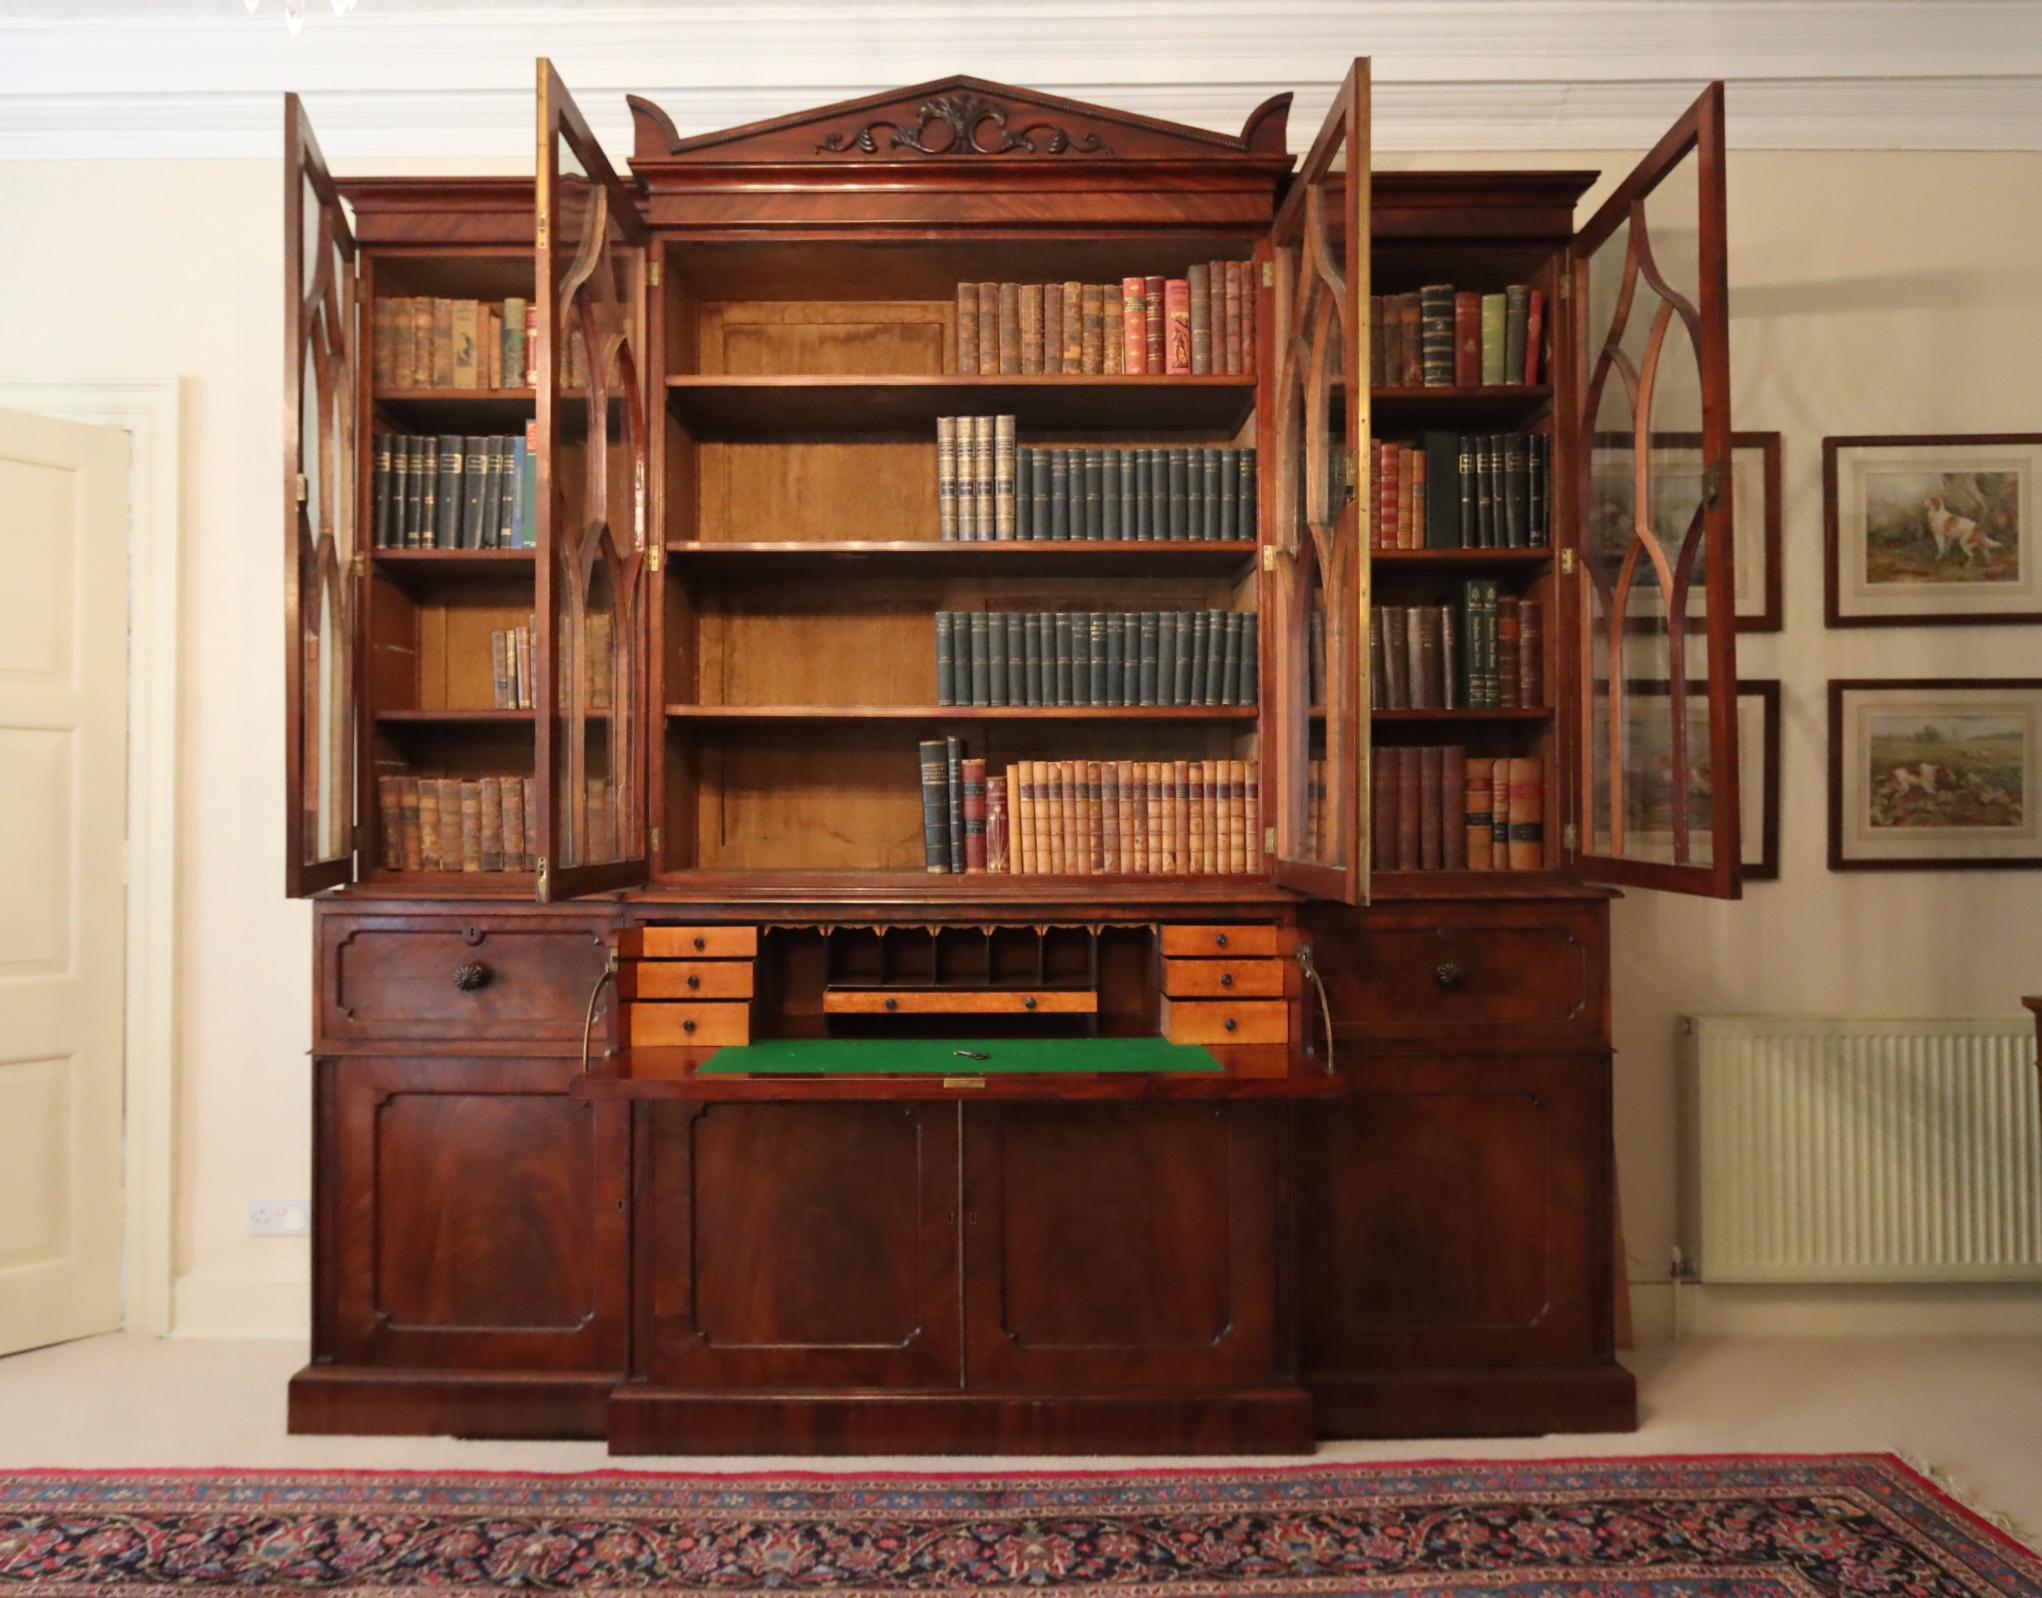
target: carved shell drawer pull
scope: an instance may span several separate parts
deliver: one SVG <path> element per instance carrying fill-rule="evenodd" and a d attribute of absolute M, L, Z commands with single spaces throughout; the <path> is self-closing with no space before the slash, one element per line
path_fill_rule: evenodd
<path fill-rule="evenodd" d="M 461 992 L 475 992 L 486 986 L 492 977 L 489 967 L 480 960 L 456 964 L 453 973 L 454 986 Z"/>

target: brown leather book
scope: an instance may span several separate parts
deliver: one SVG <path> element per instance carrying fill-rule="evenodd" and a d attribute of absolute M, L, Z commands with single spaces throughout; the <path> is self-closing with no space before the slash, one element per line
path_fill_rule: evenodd
<path fill-rule="evenodd" d="M 1171 761 L 1168 796 L 1170 831 L 1171 869 L 1175 874 L 1191 874 L 1196 870 L 1191 848 L 1190 764 L 1187 760 Z"/>
<path fill-rule="evenodd" d="M 1103 353 L 1104 341 L 1102 285 L 1087 282 L 1080 287 L 1080 372 L 1085 375 L 1104 375 Z"/>
<path fill-rule="evenodd" d="M 1518 599 L 1502 595 L 1497 601 L 1497 652 L 1499 707 L 1508 709 L 1520 707 L 1520 661 L 1521 639 Z"/>
<path fill-rule="evenodd" d="M 1102 874 L 1105 870 L 1105 777 L 1101 762 L 1086 761 L 1084 767 L 1088 854 L 1088 867 L 1091 874 Z"/>
<path fill-rule="evenodd" d="M 418 805 L 418 828 L 420 843 L 420 870 L 458 869 L 458 799 L 452 814 L 452 832 L 455 842 L 451 849 L 443 840 L 443 782 L 439 779 L 425 779 L 420 782 Z M 451 858 L 451 867 L 446 863 Z"/>
<path fill-rule="evenodd" d="M 1210 268 L 1208 263 L 1192 263 L 1187 270 L 1188 302 L 1190 342 L 1190 373 L 1207 375 L 1212 369 L 1212 338 Z"/>
<path fill-rule="evenodd" d="M 1415 291 L 1398 296 L 1402 327 L 1400 385 L 1407 387 L 1423 387 L 1421 331 L 1421 296 Z"/>
<path fill-rule="evenodd" d="M 1508 835 L 1510 816 L 1510 760 L 1506 757 L 1496 757 L 1492 763 L 1491 772 L 1490 817 L 1492 845 L 1492 868 L 1498 870 L 1508 869 Z"/>
<path fill-rule="evenodd" d="M 1063 330 L 1062 353 L 1062 372 L 1067 375 L 1082 374 L 1085 370 L 1083 332 L 1083 284 L 1067 280 L 1062 286 L 1062 312 Z"/>
<path fill-rule="evenodd" d="M 1137 764 L 1131 761 L 1115 762 L 1117 795 L 1120 813 L 1121 871 L 1126 873 L 1139 872 L 1138 857 L 1141 851 L 1140 833 L 1141 804 Z"/>
<path fill-rule="evenodd" d="M 1059 375 L 1063 368 L 1063 310 L 1062 287 L 1060 283 L 1047 283 L 1037 286 L 1041 304 L 1042 334 L 1041 370 L 1046 375 Z"/>
<path fill-rule="evenodd" d="M 379 865 L 384 870 L 399 870 L 403 864 L 403 810 L 401 778 L 380 774 L 377 779 Z"/>
<path fill-rule="evenodd" d="M 1422 839 L 1424 794 L 1422 784 L 1422 750 L 1404 749 L 1398 769 L 1399 781 L 1396 845 L 1396 869 L 1417 870 L 1423 868 Z"/>
<path fill-rule="evenodd" d="M 1247 761 L 1237 759 L 1231 762 L 1231 788 L 1230 835 L 1232 846 L 1232 870 L 1238 874 L 1248 872 L 1250 851 L 1247 801 L 1250 765 Z"/>
<path fill-rule="evenodd" d="M 1385 664 L 1385 628 L 1378 608 L 1369 630 L 1370 657 L 1369 700 L 1371 707 L 1379 709 L 1388 708 L 1388 694 Z"/>
<path fill-rule="evenodd" d="M 1543 616 L 1540 601 L 1524 599 L 1518 603 L 1519 651 L 1518 689 L 1521 705 L 1530 708 L 1542 707 L 1545 701 L 1543 649 Z"/>
<path fill-rule="evenodd" d="M 1166 279 L 1158 275 L 1144 277 L 1143 303 L 1146 341 L 1145 368 L 1147 375 L 1155 376 L 1164 375 L 1168 370 L 1166 353 L 1167 337 Z"/>
<path fill-rule="evenodd" d="M 424 869 L 422 839 L 423 784 L 416 778 L 403 778 L 400 790 L 400 811 L 401 865 L 403 870 L 414 872 Z"/>
<path fill-rule="evenodd" d="M 526 845 L 523 863 L 524 870 L 535 869 L 538 855 L 546 846 L 546 839 L 541 835 L 537 799 L 536 778 L 529 776 L 521 778 Z"/>
<path fill-rule="evenodd" d="M 1041 829 L 1044 840 L 1043 859 L 1050 874 L 1062 874 L 1068 871 L 1068 762 L 1055 761 L 1038 763 L 1038 802 L 1041 807 Z"/>
<path fill-rule="evenodd" d="M 525 813 L 523 779 L 508 775 L 500 780 L 502 849 L 505 870 L 529 869 L 530 864 Z"/>
<path fill-rule="evenodd" d="M 1187 279 L 1167 279 L 1164 290 L 1165 316 L 1165 372 L 1170 375 L 1188 375 L 1193 371 L 1192 358 L 1191 289 Z"/>
<path fill-rule="evenodd" d="M 1246 870 L 1258 874 L 1264 869 L 1265 851 L 1259 787 L 1259 761 L 1250 760 L 1244 763 L 1244 821 L 1246 837 Z"/>
<path fill-rule="evenodd" d="M 1410 706 L 1415 709 L 1438 709 L 1439 705 L 1440 652 L 1438 610 L 1437 606 L 1414 606 L 1408 610 L 1406 624 L 1410 657 Z"/>
<path fill-rule="evenodd" d="M 1442 870 L 1445 864 L 1445 841 L 1444 748 L 1428 745 L 1417 750 L 1420 769 L 1420 868 L 1429 871 Z"/>
<path fill-rule="evenodd" d="M 982 280 L 978 285 L 978 361 L 977 370 L 980 375 L 995 375 L 999 372 L 1000 338 L 999 283 Z"/>
<path fill-rule="evenodd" d="M 1010 813 L 1011 844 L 1010 870 L 1015 874 L 1025 874 L 1029 868 L 1029 845 L 1027 825 L 1032 803 L 1032 791 L 1027 778 L 1027 761 L 1010 761 L 1004 781 Z"/>
<path fill-rule="evenodd" d="M 1515 871 L 1541 869 L 1544 858 L 1544 809 L 1543 764 L 1539 757 L 1514 757 L 1508 763 L 1509 820 L 1508 869 Z"/>
<path fill-rule="evenodd" d="M 1119 874 L 1122 868 L 1121 812 L 1118 763 L 1110 761 L 1099 763 L 1100 855 L 1100 869 L 1106 874 Z"/>
<path fill-rule="evenodd" d="M 1395 858 L 1402 757 L 1406 751 L 1396 746 L 1376 746 L 1371 753 L 1372 768 L 1370 784 L 1370 830 L 1372 867 L 1377 870 L 1393 869 Z"/>
<path fill-rule="evenodd" d="M 1443 748 L 1440 783 L 1442 870 L 1457 871 L 1466 869 L 1469 837 L 1466 823 L 1467 785 L 1467 752 L 1463 746 L 1454 745 Z"/>
<path fill-rule="evenodd" d="M 1018 375 L 1022 370 L 1022 340 L 1020 284 L 1004 281 L 998 284 L 998 372 L 1004 375 Z"/>
<path fill-rule="evenodd" d="M 1205 761 L 1188 762 L 1186 799 L 1189 851 L 1187 872 L 1202 875 L 1209 869 L 1206 862 L 1206 848 Z"/>
<path fill-rule="evenodd" d="M 1244 375 L 1256 375 L 1259 364 L 1257 322 L 1257 313 L 1261 274 L 1260 266 L 1253 260 L 1242 265 L 1242 281 L 1243 285 L 1240 322 L 1242 345 L 1242 371 Z"/>
<path fill-rule="evenodd" d="M 1463 836 L 1460 853 L 1470 871 L 1494 871 L 1497 845 L 1489 820 L 1489 804 L 1495 781 L 1495 762 L 1486 755 L 1468 755 L 1462 776 L 1462 798 L 1459 809 Z"/>
<path fill-rule="evenodd" d="M 962 282 L 957 287 L 955 318 L 956 325 L 955 370 L 956 375 L 976 375 L 978 371 L 979 334 L 978 329 L 978 289 L 976 283 Z"/>
<path fill-rule="evenodd" d="M 1476 387 L 1481 385 L 1482 365 L 1481 295 L 1475 292 L 1457 292 L 1454 297 L 1454 381 L 1457 386 Z"/>
<path fill-rule="evenodd" d="M 1127 276 L 1121 282 L 1122 334 L 1122 370 L 1125 375 L 1147 375 L 1147 318 L 1145 292 L 1146 279 L 1140 276 Z"/>
<path fill-rule="evenodd" d="M 474 778 L 459 783 L 459 869 L 466 873 L 482 871 L 480 782 Z M 446 835 L 446 816 L 442 815 L 442 845 L 444 854 L 449 841 Z M 591 858 L 608 858 L 601 854 Z"/>
<path fill-rule="evenodd" d="M 504 870 L 502 812 L 502 781 L 499 777 L 485 776 L 479 780 L 479 830 L 480 868 L 485 871 Z"/>
<path fill-rule="evenodd" d="M 454 301 L 443 297 L 432 300 L 430 387 L 449 388 L 454 387 Z"/>
<path fill-rule="evenodd" d="M 1124 356 L 1125 352 L 1123 291 L 1120 283 L 1106 283 L 1101 286 L 1102 312 L 1102 359 L 1104 375 L 1125 375 Z"/>
<path fill-rule="evenodd" d="M 394 297 L 380 296 L 374 303 L 372 314 L 372 383 L 376 389 L 386 389 L 394 386 L 392 374 L 395 347 L 394 324 L 397 302 Z"/>
<path fill-rule="evenodd" d="M 1244 262 L 1228 261 L 1221 264 L 1224 282 L 1225 373 L 1239 376 L 1244 370 L 1243 308 L 1244 304 Z"/>
<path fill-rule="evenodd" d="M 411 363 L 409 379 L 399 386 L 414 388 L 434 387 L 435 331 L 437 320 L 437 301 L 430 296 L 417 296 L 409 299 Z"/>

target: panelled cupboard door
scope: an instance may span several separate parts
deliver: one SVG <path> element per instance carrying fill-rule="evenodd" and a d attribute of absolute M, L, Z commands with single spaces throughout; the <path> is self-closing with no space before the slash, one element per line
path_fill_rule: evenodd
<path fill-rule="evenodd" d="M 645 347 L 647 239 L 630 190 L 618 179 L 549 60 L 538 61 L 538 158 L 536 227 L 538 518 L 536 595 L 538 619 L 536 774 L 538 803 L 537 896 L 543 901 L 634 885 L 646 879 L 644 718 L 641 712 L 651 520 Z"/>
<path fill-rule="evenodd" d="M 357 539 L 355 439 L 359 400 L 356 250 L 347 215 L 297 95 L 285 95 L 285 386 L 283 457 L 287 724 L 287 894 L 300 897 L 351 880 L 354 874 L 354 768 L 356 699 L 353 658 Z"/>
<path fill-rule="evenodd" d="M 1735 636 L 1732 604 L 1731 443 L 1726 288 L 1723 90 L 1712 84 L 1606 202 L 1575 242 L 1573 268 L 1582 361 L 1578 434 L 1582 750 L 1576 791 L 1581 873 L 1592 880 L 1732 898 L 1740 892 Z"/>
<path fill-rule="evenodd" d="M 1269 601 L 1275 613 L 1275 880 L 1314 897 L 1354 904 L 1366 900 L 1369 869 L 1366 796 L 1369 771 L 1367 649 L 1369 568 L 1358 508 L 1368 503 L 1370 174 L 1369 62 L 1355 60 L 1278 216 L 1272 232 L 1273 300 L 1271 357 L 1262 436 L 1271 458 L 1268 526 L 1276 554 Z"/>

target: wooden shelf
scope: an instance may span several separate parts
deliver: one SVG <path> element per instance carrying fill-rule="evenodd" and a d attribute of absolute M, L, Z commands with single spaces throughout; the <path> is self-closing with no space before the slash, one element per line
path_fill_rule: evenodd
<path fill-rule="evenodd" d="M 1010 412 L 1029 441 L 1060 435 L 1182 430 L 1230 438 L 1247 419 L 1255 402 L 1255 379 L 1240 375 L 1153 378 L 1145 376 L 942 376 L 669 376 L 668 405 L 697 439 L 849 436 L 933 438 L 937 416 Z"/>
<path fill-rule="evenodd" d="M 672 720 L 739 722 L 844 721 L 851 720 L 940 722 L 947 721 L 1126 721 L 1203 722 L 1252 720 L 1258 712 L 1254 706 L 1089 707 L 843 706 L 745 706 L 668 704 L 666 714 Z"/>
<path fill-rule="evenodd" d="M 1543 568 L 1551 563 L 1554 551 L 1549 547 L 1486 547 L 1467 548 L 1375 549 L 1370 552 L 1371 565 L 1382 567 L 1445 568 L 1469 567 L 1484 568 L 1517 566 Z"/>
<path fill-rule="evenodd" d="M 521 431 L 523 423 L 531 418 L 536 400 L 532 388 L 488 390 L 450 389 L 377 389 L 373 395 L 375 406 L 391 419 L 422 432 L 498 432 Z"/>
<path fill-rule="evenodd" d="M 480 708 L 464 709 L 406 709 L 379 709 L 374 712 L 374 720 L 379 724 L 426 726 L 458 726 L 467 725 L 488 726 L 530 724 L 536 719 L 534 710 Z"/>
<path fill-rule="evenodd" d="M 666 546 L 669 563 L 701 574 L 793 581 L 806 577 L 833 580 L 854 576 L 937 575 L 1206 576 L 1230 574 L 1255 557 L 1256 542 L 1028 540 L 1002 542 L 883 541 L 671 542 Z"/>
<path fill-rule="evenodd" d="M 1449 722 L 1539 722 L 1551 720 L 1554 713 L 1550 707 L 1517 707 L 1474 709 L 1371 709 L 1371 719 L 1378 722 L 1401 723 Z"/>
<path fill-rule="evenodd" d="M 528 549 L 416 549 L 378 548 L 368 551 L 372 571 L 398 579 L 409 585 L 474 578 L 531 579 L 534 570 L 535 551 Z"/>
<path fill-rule="evenodd" d="M 1447 426 L 1460 423 L 1514 427 L 1538 415 L 1553 399 L 1550 384 L 1467 387 L 1387 387 L 1371 389 L 1372 426 L 1377 432 L 1413 425 Z"/>
<path fill-rule="evenodd" d="M 971 873 L 960 875 L 912 870 L 756 869 L 738 870 L 680 870 L 658 874 L 641 896 L 656 904 L 665 894 L 688 906 L 691 915 L 744 920 L 749 912 L 730 907 L 782 903 L 825 904 L 833 910 L 862 904 L 877 907 L 935 902 L 970 905 L 1058 906 L 1096 901 L 1103 891 L 1117 903 L 1148 907 L 1288 904 L 1294 898 L 1265 875 L 1205 874 L 1188 876 Z"/>

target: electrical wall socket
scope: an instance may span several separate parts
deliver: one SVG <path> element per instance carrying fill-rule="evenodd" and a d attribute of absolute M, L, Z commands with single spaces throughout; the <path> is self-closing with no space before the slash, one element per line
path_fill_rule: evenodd
<path fill-rule="evenodd" d="M 300 1237 L 309 1235 L 311 1220 L 309 1199 L 253 1199 L 248 1202 L 248 1231 L 252 1237 Z"/>

